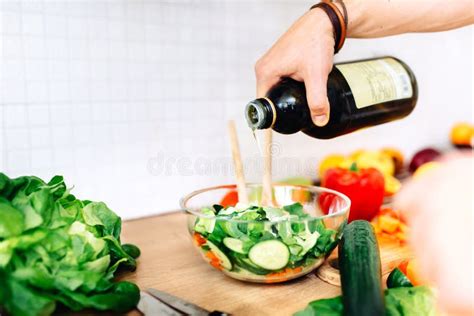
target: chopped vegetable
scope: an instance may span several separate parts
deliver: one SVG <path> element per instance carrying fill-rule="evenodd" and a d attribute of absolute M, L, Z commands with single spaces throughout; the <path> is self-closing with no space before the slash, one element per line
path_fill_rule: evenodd
<path fill-rule="evenodd" d="M 223 197 L 220 203 L 221 206 L 224 207 L 235 206 L 238 202 L 238 192 L 235 190 L 231 190 Z"/>
<path fill-rule="evenodd" d="M 404 287 L 411 287 L 413 286 L 409 279 L 407 277 L 400 269 L 396 268 L 389 274 L 389 275 L 387 279 L 387 287 L 389 288 Z"/>
<path fill-rule="evenodd" d="M 211 259 L 211 264 L 215 263 L 212 265 L 219 269 L 222 268 L 229 270 L 232 269 L 232 264 L 228 257 L 225 254 L 219 247 L 210 241 L 208 240 L 205 244 L 210 248 L 207 252 L 208 257 L 212 258 Z"/>
<path fill-rule="evenodd" d="M 287 246 L 283 242 L 276 240 L 267 240 L 258 243 L 252 247 L 249 253 L 249 257 L 252 262 L 261 268 L 274 271 L 275 270 L 279 270 L 283 268 L 288 264 L 289 260 L 290 253 Z"/>
<path fill-rule="evenodd" d="M 87 308 L 102 310 L 111 310 L 118 313 L 124 312 L 137 305 L 139 298 L 139 290 L 136 285 L 128 282 L 113 282 L 114 273 L 120 267 L 133 271 L 136 267 L 135 258 L 141 254 L 137 246 L 120 244 L 121 219 L 103 203 L 78 199 L 70 193 L 61 176 L 55 176 L 47 183 L 36 177 L 28 176 L 11 179 L 0 172 L 0 306 L 12 315 L 48 315 L 54 312 L 57 305 L 63 305 L 75 311 Z"/>
<path fill-rule="evenodd" d="M 380 212 L 371 222 L 374 229 L 378 238 L 385 238 L 397 241 L 403 244 L 407 241 L 408 227 L 402 220 L 398 211 L 388 208 L 383 208 Z"/>
<path fill-rule="evenodd" d="M 270 207 L 246 206 L 238 204 L 233 207 L 224 208 L 218 204 L 210 208 L 204 208 L 200 211 L 204 216 L 197 218 L 193 228 L 193 238 L 205 257 L 214 267 L 234 274 L 262 276 L 262 282 L 278 282 L 295 277 L 313 268 L 323 260 L 337 245 L 338 236 L 337 231 L 327 228 L 322 220 L 310 217 L 304 210 L 300 203 L 295 203 L 282 208 Z"/>
<path fill-rule="evenodd" d="M 373 168 L 359 170 L 355 165 L 349 170 L 340 168 L 330 169 L 326 172 L 325 176 L 322 181 L 322 186 L 335 190 L 347 195 L 351 201 L 351 207 L 349 217 L 349 222 L 358 219 L 371 220 L 379 211 L 383 201 L 385 189 L 384 188 L 384 177 L 378 170 Z"/>

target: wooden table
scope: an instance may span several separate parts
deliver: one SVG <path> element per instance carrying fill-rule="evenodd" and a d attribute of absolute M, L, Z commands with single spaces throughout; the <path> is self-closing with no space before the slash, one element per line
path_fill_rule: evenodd
<path fill-rule="evenodd" d="M 340 288 L 326 283 L 317 278 L 313 272 L 299 279 L 282 284 L 268 285 L 247 283 L 231 279 L 213 268 L 202 259 L 192 243 L 186 227 L 186 216 L 182 213 L 172 213 L 168 214 L 123 222 L 122 242 L 129 242 L 138 245 L 142 252 L 136 272 L 123 275 L 121 279 L 135 282 L 141 289 L 154 288 L 165 291 L 194 303 L 209 310 L 218 310 L 237 315 L 289 315 L 304 308 L 311 301 L 316 299 L 333 297 L 340 294 Z"/>

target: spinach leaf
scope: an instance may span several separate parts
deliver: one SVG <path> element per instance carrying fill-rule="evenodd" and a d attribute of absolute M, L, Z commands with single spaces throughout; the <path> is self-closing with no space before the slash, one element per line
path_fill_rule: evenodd
<path fill-rule="evenodd" d="M 293 204 L 285 206 L 282 208 L 286 211 L 291 215 L 295 215 L 299 217 L 300 219 L 303 218 L 307 217 L 308 215 L 304 212 L 303 205 L 297 202 Z"/>

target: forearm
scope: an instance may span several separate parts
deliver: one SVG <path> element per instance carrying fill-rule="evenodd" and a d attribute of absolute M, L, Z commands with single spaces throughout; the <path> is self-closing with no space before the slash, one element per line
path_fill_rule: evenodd
<path fill-rule="evenodd" d="M 349 22 L 347 36 L 353 38 L 367 38 L 380 37 L 405 33 L 416 32 L 430 32 L 443 31 L 472 24 L 474 23 L 474 5 L 472 0 L 456 0 L 452 1 L 442 0 L 345 0 L 344 2 L 347 8 Z"/>

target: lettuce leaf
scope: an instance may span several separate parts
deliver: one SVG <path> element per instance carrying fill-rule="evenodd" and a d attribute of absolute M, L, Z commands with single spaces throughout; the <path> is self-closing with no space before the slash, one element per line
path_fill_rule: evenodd
<path fill-rule="evenodd" d="M 132 271 L 136 269 L 136 258 L 141 253 L 135 245 L 123 246 L 120 241 L 121 219 L 102 202 L 80 200 L 70 193 L 62 176 L 55 176 L 48 183 L 34 176 L 28 176 L 11 179 L 0 172 L 0 307 L 12 315 L 51 315 L 59 305 L 65 306 L 74 311 L 90 308 L 101 310 L 109 310 L 120 313 L 133 308 L 139 302 L 139 288 L 130 282 L 113 282 L 114 273 L 121 267 Z"/>

